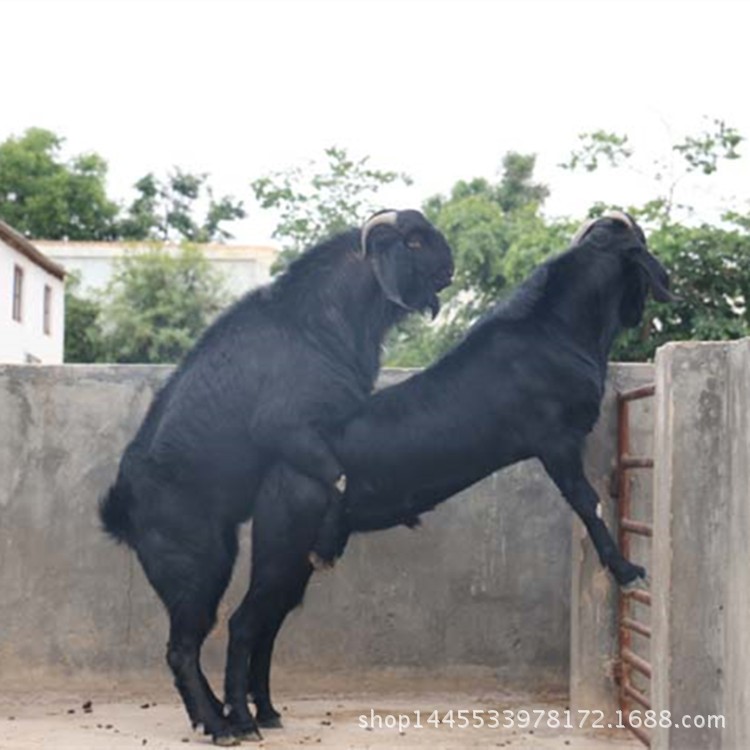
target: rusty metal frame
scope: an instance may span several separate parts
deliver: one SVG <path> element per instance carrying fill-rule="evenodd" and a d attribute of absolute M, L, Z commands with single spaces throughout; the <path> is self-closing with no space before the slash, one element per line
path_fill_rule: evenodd
<path fill-rule="evenodd" d="M 639 589 L 627 591 L 620 588 L 618 599 L 618 661 L 616 673 L 623 722 L 641 742 L 650 747 L 650 734 L 642 727 L 633 726 L 629 720 L 633 702 L 647 709 L 651 709 L 651 703 L 646 695 L 633 686 L 630 673 L 634 670 L 650 679 L 652 670 L 651 663 L 631 650 L 631 633 L 635 632 L 647 638 L 651 638 L 651 627 L 635 619 L 631 611 L 630 601 L 636 601 L 647 606 L 652 605 L 650 592 Z M 653 458 L 633 456 L 630 452 L 629 404 L 634 401 L 650 397 L 656 393 L 653 384 L 618 393 L 617 398 L 618 442 L 616 477 L 618 504 L 618 540 L 620 551 L 626 559 L 630 558 L 630 535 L 634 534 L 650 538 L 654 534 L 652 525 L 633 519 L 629 477 L 629 471 L 636 469 L 648 469 L 654 466 Z"/>

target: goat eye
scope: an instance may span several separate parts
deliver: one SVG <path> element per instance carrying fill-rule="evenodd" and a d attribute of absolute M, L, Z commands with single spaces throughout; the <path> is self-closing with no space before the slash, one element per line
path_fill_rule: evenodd
<path fill-rule="evenodd" d="M 414 250 L 422 248 L 422 244 L 420 240 L 415 238 L 414 238 L 407 241 L 407 245 L 410 249 L 414 249 Z"/>

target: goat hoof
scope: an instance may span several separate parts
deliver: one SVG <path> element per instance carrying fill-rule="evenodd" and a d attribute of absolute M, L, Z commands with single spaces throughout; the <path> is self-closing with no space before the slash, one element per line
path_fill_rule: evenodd
<path fill-rule="evenodd" d="M 218 746 L 225 747 L 230 747 L 239 745 L 241 742 L 241 738 L 231 733 L 224 733 L 213 736 L 213 743 Z"/>
<path fill-rule="evenodd" d="M 276 715 L 270 715 L 266 717 L 258 716 L 257 721 L 259 726 L 265 729 L 282 729 L 283 725 L 280 716 Z"/>
<path fill-rule="evenodd" d="M 263 737 L 257 728 L 249 731 L 237 734 L 234 735 L 239 741 L 244 742 L 259 742 L 263 741 Z"/>
<path fill-rule="evenodd" d="M 638 589 L 643 589 L 647 588 L 649 581 L 645 570 L 642 566 L 631 565 L 631 569 L 617 576 L 618 583 L 622 589 L 626 592 Z"/>
<path fill-rule="evenodd" d="M 323 559 L 322 557 L 315 552 L 310 552 L 308 556 L 309 561 L 315 571 L 326 571 L 331 570 L 334 566 L 334 562 Z"/>
<path fill-rule="evenodd" d="M 347 478 L 345 474 L 342 474 L 339 478 L 335 483 L 336 490 L 342 494 L 344 494 L 346 490 L 347 486 Z"/>

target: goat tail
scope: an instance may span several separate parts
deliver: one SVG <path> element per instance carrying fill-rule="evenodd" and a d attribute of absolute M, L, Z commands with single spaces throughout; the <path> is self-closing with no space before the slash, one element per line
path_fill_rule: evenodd
<path fill-rule="evenodd" d="M 99 515 L 104 531 L 119 543 L 126 543 L 131 546 L 133 527 L 130 511 L 130 493 L 118 482 L 111 486 L 106 495 L 101 498 L 99 504 Z"/>

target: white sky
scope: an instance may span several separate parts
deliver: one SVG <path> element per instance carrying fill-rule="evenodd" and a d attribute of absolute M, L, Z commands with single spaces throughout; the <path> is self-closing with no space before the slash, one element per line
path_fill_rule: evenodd
<path fill-rule="evenodd" d="M 701 130 L 704 116 L 722 118 L 750 138 L 750 2 L 726 0 L 556 0 L 305 0 L 0 0 L 1 140 L 30 126 L 46 127 L 67 138 L 67 154 L 95 150 L 110 162 L 110 194 L 125 201 L 133 182 L 148 171 L 162 173 L 174 165 L 210 173 L 215 191 L 243 198 L 252 215 L 241 227 L 235 226 L 236 242 L 268 242 L 272 222 L 252 202 L 249 182 L 262 174 L 316 157 L 330 144 L 346 146 L 354 156 L 370 155 L 374 166 L 406 172 L 414 178 L 414 187 L 383 193 L 384 204 L 417 206 L 434 192 L 447 192 L 457 179 L 496 175 L 502 155 L 509 150 L 538 153 L 537 177 L 553 189 L 547 213 L 580 216 L 595 199 L 626 205 L 653 197 L 659 190 L 649 178 L 614 174 L 574 177 L 556 167 L 576 144 L 576 134 L 601 128 L 628 134 L 644 165 L 685 134 Z M 682 193 L 708 216 L 727 201 L 750 209 L 750 142 L 743 158 L 699 188 Z"/>

